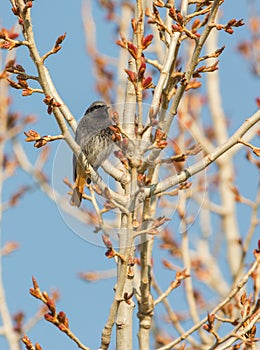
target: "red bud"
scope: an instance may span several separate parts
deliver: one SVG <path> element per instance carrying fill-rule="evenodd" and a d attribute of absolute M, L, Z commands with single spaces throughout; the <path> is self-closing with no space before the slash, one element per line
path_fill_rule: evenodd
<path fill-rule="evenodd" d="M 228 27 L 224 30 L 229 34 L 233 34 L 234 30 L 230 27 Z"/>
<path fill-rule="evenodd" d="M 139 74 L 139 76 L 141 79 L 144 75 L 146 68 L 146 64 L 144 56 L 141 57 L 141 62 L 138 74 Z"/>
<path fill-rule="evenodd" d="M 55 317 L 48 313 L 44 314 L 45 321 L 46 320 L 49 322 L 54 323 L 55 321 Z"/>
<path fill-rule="evenodd" d="M 143 89 L 153 88 L 152 77 L 150 76 L 146 78 L 142 81 L 142 85 Z"/>
<path fill-rule="evenodd" d="M 132 42 L 128 41 L 127 43 L 127 47 L 129 52 L 135 60 L 136 58 L 137 60 L 137 48 Z"/>
<path fill-rule="evenodd" d="M 128 80 L 132 82 L 136 82 L 137 79 L 136 74 L 136 73 L 130 70 L 126 69 L 124 69 L 128 76 Z"/>
<path fill-rule="evenodd" d="M 106 247 L 106 248 L 111 249 L 113 248 L 112 242 L 111 241 L 107 236 L 103 235 L 102 234 L 102 239 Z"/>
<path fill-rule="evenodd" d="M 153 35 L 151 34 L 147 35 L 147 36 L 142 38 L 142 48 L 145 49 L 150 45 L 153 39 Z"/>

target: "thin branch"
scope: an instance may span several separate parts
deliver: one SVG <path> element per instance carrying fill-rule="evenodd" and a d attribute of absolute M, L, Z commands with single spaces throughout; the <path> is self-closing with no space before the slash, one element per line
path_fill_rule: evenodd
<path fill-rule="evenodd" d="M 41 300 L 41 302 L 48 308 L 46 309 L 50 312 L 44 314 L 44 316 L 45 320 L 51 323 L 56 326 L 59 330 L 67 335 L 71 340 L 75 342 L 80 349 L 85 350 L 90 350 L 89 347 L 85 346 L 71 330 L 69 326 L 69 321 L 66 315 L 63 311 L 57 312 L 55 300 L 51 297 L 46 292 L 42 292 L 39 287 L 38 283 L 34 277 L 33 278 L 33 288 L 30 288 L 30 294 L 37 299 Z"/>
<path fill-rule="evenodd" d="M 4 168 L 3 170 L 5 151 L 6 141 L 5 136 L 7 132 L 7 128 L 8 114 L 9 113 L 7 101 L 8 101 L 8 85 L 4 80 L 0 80 L 0 113 L 1 117 L 0 126 L 0 132 L 2 136 L 2 139 L 0 143 L 0 240 L 1 246 L 3 241 L 2 232 L 3 229 L 2 224 L 3 209 L 2 206 L 3 195 L 4 175 Z M 2 256 L 0 253 L 0 314 L 2 322 L 2 325 L 1 329 L 6 337 L 7 343 L 11 350 L 18 350 L 20 349 L 18 336 L 13 327 L 11 313 L 8 307 L 5 290 L 4 288 L 2 266 Z M 8 54 L 7 59 L 14 59 L 14 53 L 12 52 Z M 2 58 L 0 55 L 0 63 L 2 63 Z"/>
<path fill-rule="evenodd" d="M 161 73 L 155 89 L 151 106 L 149 113 L 151 117 L 155 117 L 158 112 L 160 105 L 160 101 L 163 89 L 164 88 L 166 83 L 169 76 L 172 65 L 173 60 L 174 60 L 176 55 L 176 51 L 178 47 L 178 43 L 181 36 L 181 33 L 177 32 L 175 32 L 171 37 L 169 48 L 165 57 L 165 59 L 162 65 Z M 182 13 L 184 17 L 186 16 L 188 8 L 188 2 L 183 0 L 182 5 Z M 149 120 L 148 122 L 145 124 L 148 124 Z"/>
<path fill-rule="evenodd" d="M 219 159 L 216 162 L 219 168 L 218 174 L 219 178 L 219 192 L 221 204 L 225 212 L 225 214 L 221 216 L 221 220 L 224 234 L 225 234 L 227 245 L 227 258 L 230 272 L 232 277 L 236 276 L 239 266 L 239 262 L 241 255 L 241 246 L 237 243 L 240 237 L 239 228 L 237 223 L 236 210 L 236 204 L 235 199 L 231 192 L 226 189 L 230 187 L 230 183 L 234 177 L 235 171 L 233 163 L 233 158 L 227 153 Z M 209 106 L 213 122 L 214 131 L 216 138 L 217 144 L 221 145 L 229 139 L 226 117 L 222 107 L 223 106 L 221 92 L 219 71 L 215 71 L 210 74 L 207 74 L 207 78 Z M 218 33 L 214 30 L 206 44 L 207 52 L 210 53 L 216 50 L 218 45 L 217 41 L 218 37 Z M 235 255 L 238 259 L 233 259 Z M 216 62 L 215 58 L 212 62 Z"/>
<path fill-rule="evenodd" d="M 162 67 L 162 66 L 159 62 L 158 60 L 154 60 L 147 58 L 145 58 L 146 62 L 151 65 L 157 69 L 158 69 L 159 72 L 161 72 L 163 68 Z"/>
<path fill-rule="evenodd" d="M 100 349 L 105 350 L 109 348 L 111 338 L 112 330 L 115 323 L 118 308 L 123 299 L 122 296 L 126 281 L 127 273 L 127 263 L 123 262 L 121 265 L 121 269 L 119 271 L 118 281 L 117 284 L 114 299 L 111 305 L 108 318 L 105 326 L 102 333 Z M 125 251 L 124 257 L 126 262 L 128 262 L 132 251 L 131 243 Z"/>
<path fill-rule="evenodd" d="M 247 119 L 231 137 L 223 144 L 217 147 L 214 152 L 206 156 L 199 162 L 183 170 L 178 174 L 168 178 L 160 182 L 156 185 L 144 189 L 145 194 L 147 197 L 158 194 L 169 189 L 174 186 L 185 181 L 192 176 L 202 171 L 237 144 L 239 139 L 258 122 L 260 121 L 260 109 L 254 115 Z"/>
<path fill-rule="evenodd" d="M 246 342 L 247 341 L 244 337 L 260 319 L 260 308 L 256 306 L 256 310 L 252 309 L 250 313 L 243 318 L 239 323 L 228 335 L 223 338 L 219 338 L 216 342 L 209 350 L 217 349 L 219 350 L 230 349 L 230 347 L 233 343 L 239 339 L 240 339 L 244 342 Z M 227 342 L 224 346 L 219 346 L 219 345 L 224 343 Z M 250 343 L 251 341 L 252 340 L 248 340 Z"/>
<path fill-rule="evenodd" d="M 180 284 L 181 280 L 185 278 L 189 277 L 191 276 L 186 273 L 186 268 L 184 271 L 177 273 L 176 279 L 173 281 L 171 283 L 168 288 L 167 288 L 165 292 L 161 293 L 159 297 L 155 300 L 154 299 L 154 304 L 155 306 L 160 303 L 169 296 L 170 293 L 175 289 L 180 286 Z M 179 275 L 181 274 L 183 275 L 182 278 L 178 277 L 178 273 Z"/>
<path fill-rule="evenodd" d="M 250 269 L 247 272 L 241 279 L 234 287 L 226 298 L 213 309 L 209 314 L 214 314 L 221 309 L 228 303 L 232 300 L 235 295 L 241 290 L 248 281 L 250 277 L 257 268 L 260 263 L 260 254 L 257 254 L 256 258 Z M 193 333 L 200 328 L 203 324 L 207 322 L 208 318 L 206 317 L 203 319 L 198 323 L 192 327 L 178 338 L 164 346 L 157 349 L 158 350 L 169 350 Z"/>
<path fill-rule="evenodd" d="M 185 331 L 182 327 L 178 319 L 178 317 L 172 309 L 170 305 L 169 300 L 166 298 L 162 298 L 162 300 L 161 300 L 165 308 L 169 318 L 179 335 L 182 335 Z M 157 300 L 164 294 L 161 290 L 155 279 L 155 278 L 153 275 L 152 281 L 152 285 L 159 296 Z M 191 344 L 195 348 L 199 346 L 197 342 L 190 336 L 188 336 L 187 339 Z"/>
<path fill-rule="evenodd" d="M 252 211 L 251 217 L 250 226 L 244 240 L 243 247 L 243 251 L 241 259 L 239 268 L 237 272 L 237 276 L 236 276 L 235 280 L 238 279 L 243 270 L 244 266 L 244 260 L 248 252 L 249 248 L 251 242 L 257 225 L 259 224 L 257 218 L 258 214 L 258 210 L 260 206 L 260 185 L 259 187 L 254 204 Z"/>
<path fill-rule="evenodd" d="M 214 23 L 219 7 L 222 2 L 221 0 L 215 0 L 212 4 L 211 11 L 208 20 L 207 24 L 202 34 L 197 42 L 185 75 L 185 79 L 183 79 L 183 83 L 179 85 L 175 94 L 173 100 L 171 107 L 166 120 L 164 120 L 164 112 L 160 118 L 159 123 L 163 130 L 167 134 L 169 130 L 173 120 L 176 114 L 182 97 L 185 91 L 187 85 L 190 81 L 192 77 L 199 60 L 199 56 L 204 45 L 212 29 L 212 23 Z M 169 74 L 172 64 L 172 58 L 174 57 L 178 42 L 181 34 L 179 32 L 175 32 L 171 39 L 172 41 L 169 49 L 166 63 L 161 73 L 159 81 L 154 92 L 153 103 L 152 101 L 150 112 L 150 117 L 155 116 L 159 110 L 161 94 Z M 157 149 L 152 151 L 144 161 L 140 170 L 142 172 L 146 170 L 148 166 L 152 164 L 161 152 L 162 151 Z M 184 6 L 182 12 L 186 13 L 187 9 Z M 188 2 L 184 1 L 182 5 L 186 4 L 188 7 Z M 167 69 L 165 70 L 166 65 Z"/>
<path fill-rule="evenodd" d="M 30 52 L 31 57 L 37 69 L 39 77 L 39 81 L 46 96 L 50 96 L 60 103 L 59 109 L 61 113 L 58 113 L 58 108 L 53 108 L 53 112 L 56 119 L 60 127 L 64 118 L 71 127 L 74 132 L 76 129 L 77 123 L 69 110 L 58 94 L 55 88 L 47 69 L 43 64 L 42 60 L 39 54 L 35 41 L 32 27 L 32 23 L 30 13 L 30 8 L 26 8 L 26 4 L 24 4 L 23 0 L 16 0 L 14 7 L 18 8 L 18 12 L 22 19 L 21 24 L 22 29 L 25 39 L 28 43 L 28 48 Z M 62 132 L 65 134 L 67 128 L 64 124 L 63 127 Z M 14 3 L 11 1 L 12 5 Z"/>

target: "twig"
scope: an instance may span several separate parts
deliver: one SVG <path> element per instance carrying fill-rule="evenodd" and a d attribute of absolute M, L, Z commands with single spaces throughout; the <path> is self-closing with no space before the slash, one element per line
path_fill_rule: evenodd
<path fill-rule="evenodd" d="M 54 108 L 53 111 L 55 117 L 59 125 L 59 126 L 63 126 L 62 130 L 64 135 L 66 133 L 67 127 L 65 123 L 61 123 L 64 118 L 75 132 L 77 124 L 76 121 L 67 107 L 58 94 L 55 88 L 48 71 L 46 67 L 42 64 L 42 60 L 39 54 L 34 38 L 30 13 L 30 8 L 26 8 L 26 4 L 22 0 L 18 0 L 15 2 L 11 1 L 14 8 L 18 8 L 18 19 L 20 15 L 22 19 L 21 24 L 22 29 L 25 39 L 28 43 L 28 48 L 30 52 L 31 57 L 34 63 L 37 68 L 39 76 L 39 81 L 41 85 L 46 96 L 50 96 L 60 103 L 59 109 L 61 113 L 58 113 L 58 108 Z"/>
<path fill-rule="evenodd" d="M 191 265 L 192 267 L 191 259 L 191 255 L 189 249 L 189 241 L 188 228 L 186 219 L 185 215 L 186 207 L 186 199 L 182 192 L 179 197 L 180 197 L 178 205 L 178 211 L 180 212 L 182 229 L 182 242 L 181 247 L 183 262 L 188 275 L 192 274 L 191 273 Z M 195 324 L 199 322 L 199 318 L 198 307 L 196 301 L 194 291 L 193 280 L 192 278 L 188 278 L 184 280 L 185 288 L 185 293 L 188 305 L 191 318 Z M 207 335 L 199 329 L 199 334 L 201 339 L 203 343 L 207 343 Z"/>
<path fill-rule="evenodd" d="M 207 13 L 210 12 L 211 8 L 211 5 L 208 6 L 203 9 L 199 11 L 196 11 L 192 13 L 187 15 L 186 18 L 186 20 L 189 20 L 197 16 L 199 16 Z M 189 2 L 190 4 L 190 1 Z"/>
<path fill-rule="evenodd" d="M 49 322 L 53 324 L 61 331 L 66 334 L 69 338 L 75 342 L 80 349 L 85 350 L 90 350 L 89 347 L 85 346 L 75 335 L 71 330 L 69 326 L 69 321 L 66 315 L 62 310 L 58 313 L 57 313 L 55 300 L 53 298 L 49 297 L 48 293 L 44 292 L 41 291 L 37 282 L 35 278 L 33 276 L 33 288 L 30 289 L 30 294 L 37 299 L 41 300 L 46 306 L 49 312 L 44 314 L 44 318 Z"/>
<path fill-rule="evenodd" d="M 113 178 L 123 186 L 130 182 L 130 176 L 128 172 L 124 170 L 120 169 L 119 169 L 114 166 L 107 160 L 102 164 L 102 167 L 108 175 L 112 176 Z"/>
<path fill-rule="evenodd" d="M 182 335 L 185 331 L 182 327 L 179 321 L 177 316 L 171 307 L 168 299 L 163 297 L 162 302 L 165 308 L 169 318 L 179 335 Z M 152 284 L 156 292 L 159 296 L 160 297 L 163 293 L 160 288 L 156 281 L 154 275 L 152 279 Z M 191 344 L 195 348 L 199 346 L 197 342 L 190 336 L 188 336 L 187 339 Z"/>
<path fill-rule="evenodd" d="M 260 254 L 258 254 L 254 262 L 251 267 L 231 291 L 228 296 L 211 311 L 210 314 L 214 314 L 221 309 L 229 302 L 230 302 L 235 295 L 242 289 L 247 282 L 249 278 L 252 274 L 257 268 L 260 262 Z M 166 345 L 157 349 L 158 350 L 169 350 L 171 349 L 180 342 L 185 339 L 191 334 L 193 333 L 200 328 L 203 324 L 207 322 L 207 317 L 203 319 L 198 323 L 192 327 L 187 331 L 180 336 L 180 337 Z"/>
<path fill-rule="evenodd" d="M 253 326 L 257 323 L 260 318 L 260 311 L 259 306 L 257 310 L 252 309 L 252 310 L 247 316 L 242 319 L 239 323 L 228 335 L 223 338 L 219 338 L 216 342 L 209 350 L 217 349 L 220 350 L 229 349 L 232 344 L 238 339 L 241 339 L 243 342 L 248 340 L 243 338 L 244 335 L 251 330 Z M 227 343 L 222 346 L 218 346 L 221 344 L 225 343 L 227 340 Z"/>
<path fill-rule="evenodd" d="M 243 245 L 243 250 L 239 268 L 237 272 L 237 275 L 235 279 L 236 280 L 238 279 L 243 269 L 244 264 L 244 260 L 247 253 L 255 231 L 257 224 L 259 224 L 257 220 L 259 205 L 260 207 L 260 187 L 259 187 L 254 205 L 252 209 L 251 220 L 251 224 L 245 237 L 245 239 Z"/>
<path fill-rule="evenodd" d="M 29 130 L 28 132 L 24 132 L 25 136 L 27 137 L 25 141 L 28 142 L 35 142 L 34 145 L 34 147 L 38 148 L 42 147 L 48 143 L 48 142 L 52 142 L 58 140 L 64 139 L 64 135 L 57 135 L 53 136 L 49 135 L 42 136 L 33 130 Z"/>
<path fill-rule="evenodd" d="M 260 109 L 252 116 L 246 120 L 228 140 L 223 144 L 217 147 L 215 151 L 205 157 L 199 162 L 183 170 L 178 174 L 168 178 L 160 182 L 156 185 L 149 188 L 144 188 L 145 195 L 148 196 L 155 195 L 167 190 L 172 187 L 180 183 L 185 181 L 192 176 L 200 172 L 208 167 L 212 163 L 238 143 L 238 140 L 260 120 Z"/>
<path fill-rule="evenodd" d="M 179 85 L 175 94 L 173 100 L 168 116 L 167 120 L 164 120 L 164 116 L 160 118 L 159 123 L 162 127 L 164 132 L 168 133 L 173 120 L 176 114 L 182 97 L 185 91 L 187 85 L 191 79 L 197 65 L 202 48 L 206 41 L 212 29 L 211 25 L 214 21 L 217 14 L 218 9 L 222 0 L 215 0 L 212 4 L 211 11 L 208 20 L 207 25 L 204 30 L 202 34 L 196 44 L 191 60 L 187 69 L 183 83 Z M 150 116 L 155 116 L 159 110 L 161 94 L 169 74 L 172 64 L 172 58 L 174 57 L 177 46 L 181 33 L 175 32 L 172 37 L 170 46 L 167 58 L 168 59 L 161 73 L 159 81 L 156 88 L 154 92 L 154 97 L 151 106 L 150 112 Z M 146 170 L 148 166 L 152 164 L 158 156 L 160 154 L 161 150 L 154 149 L 144 161 L 140 170 L 142 172 Z M 188 6 L 188 2 L 184 1 L 182 4 L 184 8 L 182 12 L 186 13 L 187 9 L 184 5 Z"/>
<path fill-rule="evenodd" d="M 81 222 L 86 223 L 86 218 L 81 211 L 77 210 L 71 210 L 71 206 L 68 201 L 64 201 L 64 198 L 54 190 L 52 186 L 49 185 L 42 173 L 40 169 L 30 162 L 22 146 L 17 140 L 13 140 L 13 150 L 16 157 L 22 170 L 31 175 L 39 185 L 41 189 L 52 201 L 56 202 L 58 206 Z"/>
<path fill-rule="evenodd" d="M 158 71 L 162 72 L 160 71 L 162 71 L 162 66 L 157 60 L 153 60 L 148 58 L 145 58 L 146 62 L 153 66 L 154 67 L 158 69 Z"/>
<path fill-rule="evenodd" d="M 5 136 L 7 132 L 8 109 L 8 105 L 6 102 L 8 99 L 8 85 L 4 80 L 0 80 L 0 107 L 1 113 L 0 132 L 2 136 L 3 134 L 2 142 L 0 142 L 0 200 L 0 238 L 2 243 L 2 214 L 3 216 L 2 208 L 4 173 L 3 165 L 4 161 L 4 154 L 5 150 L 6 142 Z M 6 338 L 7 343 L 11 350 L 20 350 L 18 336 L 13 327 L 12 317 L 9 309 L 7 304 L 6 295 L 4 288 L 2 268 L 2 257 L 0 253 L 0 312 L 2 323 L 1 329 Z M 14 56 L 13 52 L 8 54 L 7 59 L 13 58 Z M 0 55 L 0 63 L 2 63 L 1 60 L 2 57 Z"/>
<path fill-rule="evenodd" d="M 114 299 L 111 305 L 108 318 L 105 326 L 102 333 L 100 349 L 104 350 L 108 349 L 110 343 L 113 326 L 114 326 L 117 313 L 120 302 L 122 302 L 122 295 L 124 288 L 126 280 L 127 274 L 127 266 L 126 262 L 121 264 L 121 269 L 119 270 L 119 274 L 117 286 L 115 294 Z M 129 261 L 129 259 L 132 249 L 131 244 L 129 247 L 129 244 L 127 249 L 126 247 L 124 258 L 125 256 L 125 261 Z"/>
<path fill-rule="evenodd" d="M 171 282 L 170 286 L 167 288 L 165 292 L 161 293 L 159 297 L 154 301 L 154 305 L 156 305 L 158 304 L 168 297 L 169 294 L 175 289 L 180 286 L 182 278 L 183 279 L 185 279 L 191 277 L 189 276 L 191 275 L 187 274 L 186 269 L 185 270 L 178 272 L 177 272 L 175 280 Z"/>

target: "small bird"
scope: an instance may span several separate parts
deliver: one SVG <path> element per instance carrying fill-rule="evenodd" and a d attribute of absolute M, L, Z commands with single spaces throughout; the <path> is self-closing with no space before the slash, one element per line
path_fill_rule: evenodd
<path fill-rule="evenodd" d="M 107 159 L 111 152 L 113 147 L 113 132 L 111 128 L 112 124 L 108 112 L 109 107 L 103 101 L 94 101 L 86 111 L 79 123 L 76 130 L 75 140 L 80 146 L 82 151 L 86 157 L 87 161 L 93 168 L 96 171 L 103 162 Z M 79 207 L 81 203 L 84 190 L 85 183 L 90 184 L 91 178 L 87 170 L 82 168 L 75 155 L 73 155 L 73 165 L 74 179 L 75 183 L 73 193 L 70 201 L 71 205 Z"/>

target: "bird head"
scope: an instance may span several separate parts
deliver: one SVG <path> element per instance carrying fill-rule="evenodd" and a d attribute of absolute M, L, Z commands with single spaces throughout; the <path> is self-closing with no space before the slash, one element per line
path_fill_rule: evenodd
<path fill-rule="evenodd" d="M 109 107 L 105 102 L 101 101 L 96 101 L 92 103 L 88 108 L 85 113 L 85 115 L 92 113 L 90 112 L 99 111 L 106 111 L 110 108 Z"/>

